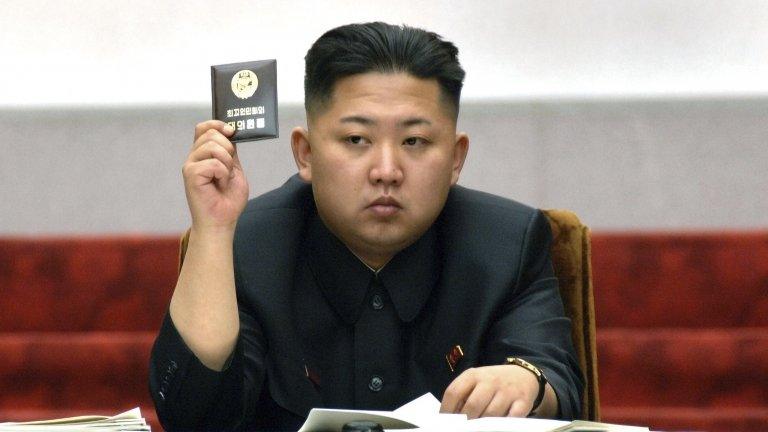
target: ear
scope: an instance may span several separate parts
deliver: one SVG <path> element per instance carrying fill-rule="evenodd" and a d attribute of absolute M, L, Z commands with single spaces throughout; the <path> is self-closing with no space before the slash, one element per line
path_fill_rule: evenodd
<path fill-rule="evenodd" d="M 291 142 L 292 150 L 295 162 L 298 169 L 299 176 L 306 182 L 311 182 L 311 161 L 312 151 L 309 137 L 309 133 L 304 127 L 296 127 L 292 130 L 291 137 Z"/>
<path fill-rule="evenodd" d="M 453 164 L 452 168 L 451 185 L 455 185 L 457 183 L 467 155 L 469 146 L 469 139 L 466 133 L 460 132 L 462 133 L 457 133 L 454 145 Z"/>

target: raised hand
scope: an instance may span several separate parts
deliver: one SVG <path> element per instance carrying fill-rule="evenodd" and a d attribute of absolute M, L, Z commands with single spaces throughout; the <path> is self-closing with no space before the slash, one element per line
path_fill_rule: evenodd
<path fill-rule="evenodd" d="M 196 125 L 195 130 L 194 144 L 182 169 L 187 199 L 191 214 L 193 230 L 199 231 L 220 230 L 234 230 L 237 219 L 247 203 L 249 190 L 247 181 L 237 154 L 236 146 L 228 139 L 235 131 L 230 126 L 218 120 L 209 120 Z"/>

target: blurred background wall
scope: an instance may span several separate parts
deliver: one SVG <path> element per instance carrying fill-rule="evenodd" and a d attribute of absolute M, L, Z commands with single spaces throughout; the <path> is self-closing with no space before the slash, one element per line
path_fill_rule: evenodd
<path fill-rule="evenodd" d="M 121 2 L 17 0 L 0 4 L 0 234 L 178 233 L 189 224 L 180 170 L 191 142 L 193 124 L 210 117 L 210 65 L 264 58 L 278 59 L 281 138 L 240 145 L 253 197 L 278 185 L 295 171 L 287 142 L 291 127 L 304 124 L 302 104 L 303 57 L 312 42 L 327 29 L 344 23 L 376 20 L 422 26 L 456 43 L 467 74 L 459 126 L 470 134 L 472 148 L 460 183 L 540 206 L 571 208 L 595 229 L 676 229 L 766 228 L 768 217 L 768 2 L 758 0 L 730 1 L 408 1 L 203 1 L 169 2 L 142 0 Z"/>

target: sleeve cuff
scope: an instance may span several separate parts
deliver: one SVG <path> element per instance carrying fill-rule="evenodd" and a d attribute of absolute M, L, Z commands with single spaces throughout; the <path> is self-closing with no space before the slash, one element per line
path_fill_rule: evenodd
<path fill-rule="evenodd" d="M 222 383 L 232 370 L 232 361 L 234 357 L 234 351 L 225 364 L 225 369 L 220 372 L 213 370 L 202 364 L 182 339 L 171 319 L 170 314 L 166 312 L 158 337 L 155 342 L 152 355 L 152 366 L 150 370 L 150 387 L 160 418 L 169 415 L 174 418 L 184 418 L 191 419 L 196 414 L 203 414 L 215 403 Z M 184 412 L 173 412 L 182 408 Z"/>
<path fill-rule="evenodd" d="M 572 420 L 578 418 L 578 407 L 575 406 L 572 396 L 568 391 L 562 389 L 568 389 L 569 387 L 566 383 L 554 370 L 547 368 L 542 368 L 543 372 L 554 391 L 558 402 L 558 408 L 556 418 L 561 419 Z"/>

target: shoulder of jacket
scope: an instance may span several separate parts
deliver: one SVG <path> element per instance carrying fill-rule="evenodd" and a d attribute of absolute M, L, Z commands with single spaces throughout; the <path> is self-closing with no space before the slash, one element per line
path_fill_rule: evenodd
<path fill-rule="evenodd" d="M 305 182 L 298 177 L 298 175 L 293 175 L 281 186 L 249 200 L 240 218 L 251 213 L 268 210 L 306 210 L 308 204 L 312 204 L 312 193 L 311 184 Z"/>
<path fill-rule="evenodd" d="M 496 260 L 505 263 L 520 254 L 527 243 L 526 238 L 531 235 L 531 230 L 542 222 L 543 214 L 540 210 L 514 200 L 483 192 L 461 187 L 453 186 L 439 221 L 439 226 L 445 250 L 463 256 L 466 260 L 470 257 L 481 257 L 489 265 Z"/>
<path fill-rule="evenodd" d="M 453 186 L 450 192 L 446 204 L 446 211 L 457 211 L 488 216 L 520 218 L 527 220 L 540 210 L 531 206 L 514 200 L 489 193 L 471 189 L 460 186 Z"/>

